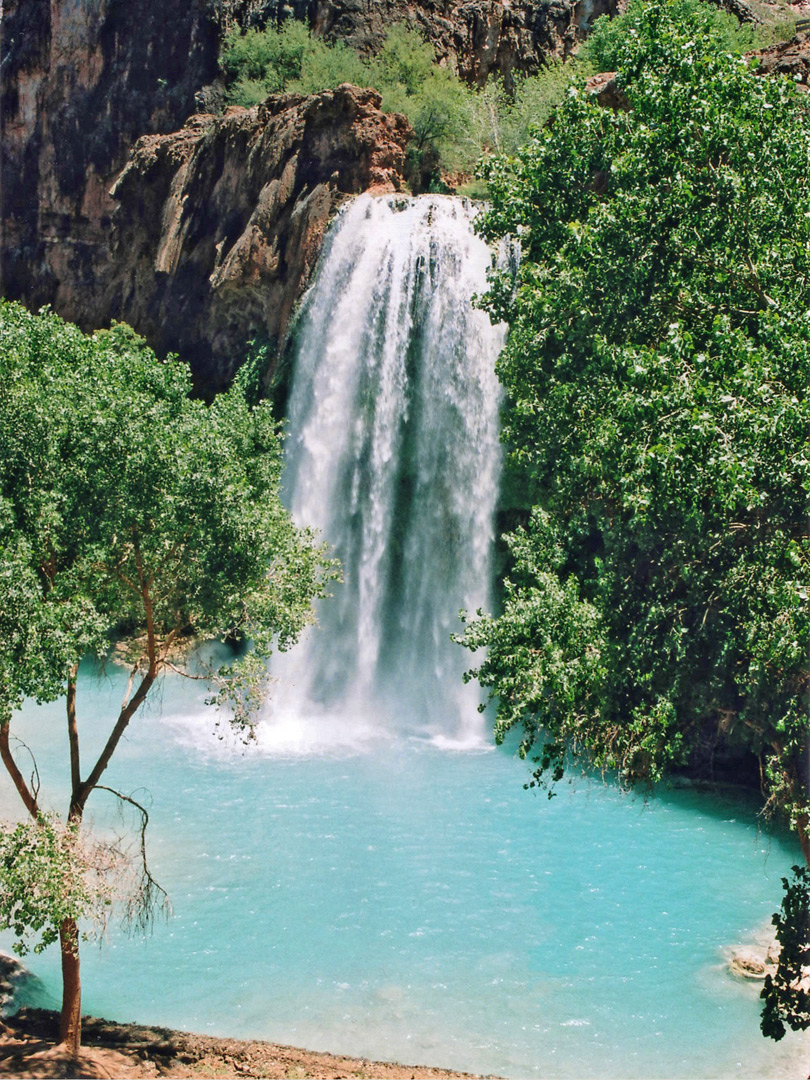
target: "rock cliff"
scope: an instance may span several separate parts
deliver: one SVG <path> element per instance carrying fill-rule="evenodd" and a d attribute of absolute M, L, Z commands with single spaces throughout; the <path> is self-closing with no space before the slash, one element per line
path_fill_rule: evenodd
<path fill-rule="evenodd" d="M 491 72 L 510 79 L 515 72 L 536 72 L 549 57 L 563 58 L 569 55 L 587 32 L 593 20 L 602 13 L 617 13 L 620 0 L 292 0 L 219 0 L 219 24 L 252 27 L 280 24 L 286 18 L 294 17 L 309 24 L 315 34 L 331 41 L 340 40 L 368 55 L 377 51 L 391 25 L 402 21 L 418 28 L 435 47 L 439 59 L 469 81 L 482 85 Z"/>
<path fill-rule="evenodd" d="M 338 95 L 309 106 L 288 103 L 254 115 L 187 122 L 216 76 L 219 41 L 231 25 L 258 26 L 292 17 L 307 21 L 317 33 L 373 52 L 393 21 L 404 20 L 423 29 L 444 61 L 472 81 L 482 82 L 489 72 L 535 71 L 546 55 L 567 55 L 596 13 L 613 8 L 613 0 L 194 0 L 5 0 L 2 15 L 2 254 L 0 291 L 35 308 L 48 302 L 65 317 L 90 330 L 113 317 L 131 320 L 158 349 L 175 348 L 193 361 L 202 377 L 221 385 L 234 361 L 225 357 L 240 333 L 262 328 L 272 341 L 282 336 L 291 305 L 316 257 L 318 238 L 339 197 L 377 180 L 380 169 L 393 185 L 406 132 L 400 121 L 371 120 L 372 99 Z M 288 205 L 266 192 L 271 180 L 292 196 Z M 129 165 L 129 154 L 140 136 L 168 136 L 140 144 Z M 261 180 L 256 163 L 261 160 L 271 172 Z M 275 283 L 263 301 L 259 294 L 272 278 Z M 169 237 L 157 238 L 158 226 L 169 229 Z M 269 146 L 280 138 L 277 161 Z M 371 151 L 371 131 L 381 144 Z M 290 276 L 282 298 L 280 281 Z"/>
<path fill-rule="evenodd" d="M 398 191 L 410 127 L 404 117 L 379 112 L 380 95 L 346 85 L 314 96 L 281 95 L 249 110 L 233 108 L 224 117 L 194 116 L 176 134 L 141 137 L 111 193 L 118 206 L 112 218 L 111 267 L 98 310 L 100 323 L 115 318 L 131 323 L 161 353 L 176 351 L 189 361 L 200 386 L 211 392 L 228 383 L 250 339 L 257 338 L 275 351 L 283 342 L 295 301 L 304 289 L 315 264 L 329 219 L 345 197 L 365 190 Z"/>
<path fill-rule="evenodd" d="M 3 257 L 2 286 L 4 294 L 33 306 L 48 302 L 69 317 L 88 326 L 95 312 L 97 280 L 108 258 L 109 220 L 113 205 L 108 191 L 137 137 L 146 132 L 175 130 L 194 109 L 194 93 L 216 74 L 218 32 L 205 0 L 147 0 L 5 0 L 2 16 L 2 192 Z"/>
<path fill-rule="evenodd" d="M 604 13 L 614 14 L 619 7 L 616 0 L 457 0 L 319 0 L 311 6 L 311 19 L 314 30 L 328 39 L 341 39 L 364 52 L 374 52 L 381 45 L 387 30 L 393 23 L 404 21 L 419 28 L 434 45 L 439 58 L 468 81 L 482 86 L 490 74 L 498 74 L 510 81 L 516 72 L 536 73 L 549 57 L 564 58 L 574 51 L 596 17 Z"/>

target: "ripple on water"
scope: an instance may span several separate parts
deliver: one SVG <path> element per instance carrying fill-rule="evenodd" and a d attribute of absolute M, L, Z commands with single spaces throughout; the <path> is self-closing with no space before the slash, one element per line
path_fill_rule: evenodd
<path fill-rule="evenodd" d="M 522 790 L 526 767 L 507 749 L 461 753 L 403 736 L 363 748 L 296 756 L 259 746 L 208 752 L 208 715 L 179 680 L 166 681 L 162 717 L 154 711 L 134 724 L 124 756 L 110 764 L 109 784 L 128 790 L 145 785 L 153 796 L 150 849 L 155 872 L 171 893 L 176 914 L 144 942 L 113 933 L 106 950 L 85 949 L 85 1006 L 92 1013 L 224 1034 L 260 1037 L 377 1058 L 428 1062 L 510 1076 L 609 1077 L 804 1076 L 803 1041 L 767 1042 L 758 1033 L 758 985 L 734 981 L 726 972 L 723 949 L 752 936 L 779 903 L 780 878 L 797 854 L 787 837 L 759 833 L 751 801 L 667 790 L 646 804 L 595 782 L 564 785 L 553 800 Z M 19 733 L 35 749 L 47 785 L 59 775 L 62 708 L 26 708 Z M 87 737 L 100 739 L 116 686 L 82 676 L 81 689 Z M 31 962 L 53 998 L 58 994 L 58 957 L 47 954 Z"/>

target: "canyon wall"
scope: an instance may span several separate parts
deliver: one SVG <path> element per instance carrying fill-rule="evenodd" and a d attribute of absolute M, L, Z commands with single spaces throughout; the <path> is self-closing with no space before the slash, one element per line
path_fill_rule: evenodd
<path fill-rule="evenodd" d="M 194 109 L 194 92 L 215 76 L 219 34 L 204 0 L 150 0 L 5 0 L 2 19 L 2 162 L 2 293 L 35 307 L 46 302 L 84 326 L 94 322 L 98 282 L 109 260 L 109 224 L 114 204 L 108 191 L 137 137 L 146 132 L 174 131 Z"/>
<path fill-rule="evenodd" d="M 441 59 L 471 81 L 482 82 L 489 72 L 535 71 L 547 55 L 566 56 L 593 16 L 615 0 L 290 0 L 27 0 L 4 0 L 2 19 L 2 254 L 0 290 L 34 308 L 46 304 L 88 330 L 113 317 L 129 319 L 159 350 L 170 344 L 209 370 L 219 346 L 200 337 L 199 323 L 177 321 L 199 315 L 201 301 L 173 308 L 168 299 L 184 289 L 166 283 L 146 288 L 146 251 L 154 241 L 155 220 L 165 220 L 156 193 L 142 194 L 155 217 L 142 219 L 143 236 L 136 235 L 134 176 L 146 167 L 143 146 L 135 153 L 127 180 L 111 192 L 139 136 L 179 134 L 155 152 L 149 176 L 165 181 L 170 161 L 199 136 L 189 177 L 202 175 L 202 146 L 219 155 L 206 168 L 210 188 L 226 130 L 183 125 L 206 99 L 205 88 L 216 80 L 218 49 L 223 33 L 233 25 L 260 26 L 298 17 L 329 40 L 340 39 L 368 53 L 378 47 L 391 23 L 404 20 L 420 28 L 434 44 Z M 228 212 L 221 197 L 227 185 L 217 187 L 217 221 L 231 220 L 213 243 L 229 246 L 236 220 L 245 220 L 247 196 L 235 181 L 228 189 L 235 202 Z M 303 235 L 276 237 L 280 252 L 306 247 L 305 270 L 312 264 L 319 225 Z M 374 171 L 364 157 L 330 189 L 344 194 L 358 190 L 359 178 Z M 300 219 L 293 211 L 304 190 L 296 188 L 292 204 L 273 221 L 280 230 Z M 210 330 L 214 316 L 239 321 L 232 310 L 217 303 L 202 320 Z M 345 164 L 356 149 L 356 132 L 342 122 L 347 141 L 341 157 Z M 320 103 L 302 124 L 310 130 L 321 113 L 337 106 Z M 260 140 L 264 144 L 285 126 L 275 119 Z M 184 218 L 186 242 L 205 216 L 199 206 L 193 230 Z M 236 142 L 235 130 L 254 121 L 229 119 L 227 127 Z M 378 121 L 383 157 L 391 133 Z M 311 188 L 330 181 L 313 166 Z M 299 159 L 292 168 L 299 182 L 306 172 Z M 338 152 L 334 146 L 321 163 L 327 169 Z M 265 329 L 272 338 L 276 324 L 264 317 Z M 134 272 L 132 249 L 142 254 Z M 211 287 L 223 297 L 226 290 L 221 283 Z M 279 274 L 289 269 L 281 255 Z M 124 279 L 132 271 L 138 284 Z M 185 250 L 176 267 L 185 266 Z"/>

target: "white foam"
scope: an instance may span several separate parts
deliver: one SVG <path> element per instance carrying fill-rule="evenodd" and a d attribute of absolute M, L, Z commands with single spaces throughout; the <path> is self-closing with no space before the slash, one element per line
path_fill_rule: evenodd
<path fill-rule="evenodd" d="M 493 368 L 505 334 L 471 304 L 473 295 L 484 290 L 492 253 L 474 231 L 475 207 L 463 200 L 438 196 L 377 198 L 358 196 L 332 227 L 313 286 L 304 301 L 297 329 L 284 486 L 295 521 L 319 530 L 342 562 L 344 581 L 319 608 L 321 626 L 271 667 L 280 684 L 257 735 L 266 752 L 308 753 L 320 748 L 359 747 L 394 730 L 427 732 L 437 746 L 456 749 L 482 748 L 485 744 L 478 689 L 461 681 L 471 656 L 451 641 L 460 609 L 489 608 L 494 513 L 500 477 L 499 414 L 500 390 Z"/>

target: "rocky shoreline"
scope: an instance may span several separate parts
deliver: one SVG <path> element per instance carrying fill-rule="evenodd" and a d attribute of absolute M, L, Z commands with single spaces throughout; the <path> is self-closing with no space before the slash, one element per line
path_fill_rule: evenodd
<path fill-rule="evenodd" d="M 297 1078 L 316 1077 L 320 1080 L 354 1077 L 379 1078 L 472 1078 L 472 1074 L 421 1066 L 410 1066 L 315 1052 L 267 1042 L 223 1039 L 134 1024 L 123 1024 L 86 1016 L 83 1021 L 83 1047 L 80 1062 L 72 1063 L 56 1043 L 58 1014 L 44 1010 L 25 1008 L 5 1021 L 0 1038 L 0 1077 L 28 1078 L 49 1077 L 115 1078 L 119 1080 L 162 1077 L 173 1078 L 207 1077 L 228 1080 L 235 1078 Z"/>

